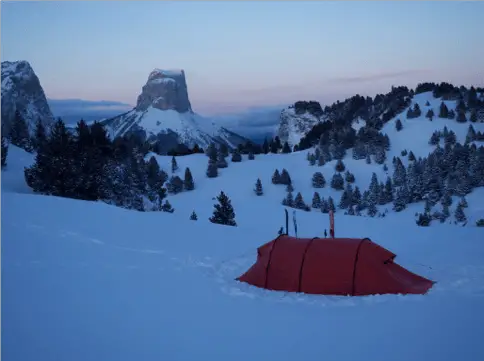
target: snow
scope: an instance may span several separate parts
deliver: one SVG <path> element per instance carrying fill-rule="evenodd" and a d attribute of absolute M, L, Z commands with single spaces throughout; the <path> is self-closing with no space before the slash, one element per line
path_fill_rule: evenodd
<path fill-rule="evenodd" d="M 311 130 L 313 126 L 321 120 L 319 118 L 307 112 L 303 114 L 296 114 L 294 108 L 287 108 L 282 111 L 280 118 L 280 124 L 278 129 L 277 134 L 282 142 L 286 142 L 292 147 L 298 144 L 303 137 Z"/>
<path fill-rule="evenodd" d="M 418 103 L 421 110 L 421 116 L 413 119 L 406 119 L 406 110 L 385 124 L 381 132 L 387 134 L 391 140 L 391 150 L 387 154 L 387 158 L 391 159 L 395 156 L 400 156 L 402 150 L 412 150 L 416 157 L 425 156 L 433 150 L 435 146 L 429 145 L 428 142 L 433 132 L 443 130 L 446 125 L 449 130 L 455 131 L 457 141 L 464 144 L 470 123 L 476 131 L 484 132 L 484 123 L 474 123 L 468 122 L 460 124 L 454 119 L 443 119 L 438 117 L 441 102 L 441 98 L 434 98 L 431 91 L 415 95 L 412 101 L 411 107 Z M 449 110 L 456 108 L 457 101 L 444 101 Z M 395 126 L 396 119 L 400 119 L 402 123 L 403 127 L 401 131 L 397 133 Z M 425 117 L 429 109 L 433 109 L 435 115 L 432 121 Z M 466 119 L 471 117 L 469 112 Z M 440 146 L 444 146 L 442 139 Z M 429 106 L 425 105 L 428 100 Z"/>
<path fill-rule="evenodd" d="M 483 360 L 484 346 L 481 339 L 484 329 L 484 245 L 481 228 L 441 224 L 424 228 L 415 226 L 412 209 L 380 219 L 345 216 L 337 211 L 335 218 L 337 236 L 369 237 L 398 255 L 395 262 L 437 282 L 426 296 L 385 295 L 361 297 L 320 296 L 267 291 L 234 280 L 255 261 L 257 247 L 275 237 L 283 221 L 283 208 L 280 204 L 285 187 L 270 184 L 270 177 L 275 168 L 285 167 L 291 173 L 296 191 L 302 191 L 307 201 L 312 193 L 309 177 L 316 169 L 307 165 L 304 152 L 281 155 L 260 155 L 253 161 L 244 160 L 219 171 L 219 178 L 209 179 L 204 176 L 207 156 L 199 154 L 177 158 L 181 174 L 188 165 L 194 177 L 196 190 L 168 197 L 176 210 L 173 214 L 124 210 L 98 202 L 89 202 L 37 195 L 30 193 L 23 177 L 23 167 L 30 165 L 35 157 L 10 145 L 7 168 L 2 171 L 2 356 L 9 360 L 164 360 L 321 360 L 321 354 L 334 361 L 365 360 L 422 360 L 428 361 Z M 213 225 L 206 219 L 212 214 L 213 199 L 221 190 L 228 194 L 234 205 L 238 227 Z M 298 212 L 299 234 L 303 237 L 320 236 L 328 225 L 327 214 Z M 361 187 L 365 187 L 375 166 L 347 159 L 346 163 Z M 482 188 L 468 196 L 467 214 L 477 212 L 482 216 Z M 257 198 L 252 190 L 257 176 L 262 179 L 265 195 Z M 162 167 L 169 170 L 171 157 L 156 156 Z M 321 168 L 328 180 L 334 163 Z M 200 219 L 195 222 L 187 219 L 194 208 Z M 320 193 L 326 197 L 332 192 L 325 187 Z"/>
<path fill-rule="evenodd" d="M 159 73 L 163 75 L 168 77 L 179 76 L 184 76 L 184 71 L 181 69 L 160 69 L 156 68 L 151 72 L 150 76 L 156 74 L 154 73 Z"/>

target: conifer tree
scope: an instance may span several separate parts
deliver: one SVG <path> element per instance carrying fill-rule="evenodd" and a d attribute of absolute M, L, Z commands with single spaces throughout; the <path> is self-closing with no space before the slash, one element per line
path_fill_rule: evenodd
<path fill-rule="evenodd" d="M 344 180 L 341 174 L 339 173 L 335 173 L 332 178 L 331 183 L 331 187 L 336 190 L 343 190 L 344 188 Z"/>
<path fill-rule="evenodd" d="M 27 124 L 22 116 L 18 110 L 16 110 L 14 118 L 11 127 L 9 136 L 10 138 L 10 143 L 27 151 L 30 152 L 32 151 L 32 148 L 29 131 Z"/>
<path fill-rule="evenodd" d="M 192 220 L 196 221 L 197 219 L 198 221 L 198 217 L 196 213 L 194 212 L 196 211 L 192 211 L 192 212 L 189 219 Z"/>
<path fill-rule="evenodd" d="M 166 200 L 162 207 L 162 211 L 164 212 L 173 213 L 175 210 L 172 206 L 168 200 Z"/>
<path fill-rule="evenodd" d="M 316 208 L 317 209 L 321 208 L 321 200 L 320 196 L 318 192 L 314 192 L 312 200 L 312 208 Z"/>
<path fill-rule="evenodd" d="M 291 150 L 287 141 L 286 142 L 285 141 L 282 149 L 282 153 L 288 154 L 286 153 L 291 153 Z"/>
<path fill-rule="evenodd" d="M 345 179 L 347 183 L 353 183 L 355 182 L 355 178 L 354 174 L 350 173 L 352 172 L 346 171 L 345 174 Z"/>
<path fill-rule="evenodd" d="M 45 128 L 43 124 L 40 119 L 37 120 L 35 130 L 34 137 L 32 140 L 32 145 L 35 150 L 37 150 L 46 143 L 47 139 Z"/>
<path fill-rule="evenodd" d="M 242 161 L 242 157 L 238 149 L 234 149 L 234 152 L 233 150 L 231 161 L 234 162 L 240 162 Z"/>
<path fill-rule="evenodd" d="M 292 184 L 292 181 L 288 171 L 287 171 L 284 167 L 281 172 L 280 179 L 280 183 L 285 185 Z"/>
<path fill-rule="evenodd" d="M 176 194 L 182 192 L 184 183 L 182 179 L 178 176 L 172 176 L 168 182 L 167 183 L 167 191 L 170 193 Z"/>
<path fill-rule="evenodd" d="M 222 153 L 219 153 L 218 155 L 218 159 L 216 164 L 217 166 L 217 168 L 227 168 L 228 166 L 228 164 L 225 158 Z"/>
<path fill-rule="evenodd" d="M 395 123 L 395 127 L 397 131 L 401 131 L 403 128 L 403 126 L 401 120 L 398 118 Z"/>
<path fill-rule="evenodd" d="M 175 156 L 173 156 L 171 162 L 171 167 L 172 173 L 174 173 L 179 169 Z"/>
<path fill-rule="evenodd" d="M 281 184 L 281 176 L 278 169 L 277 168 L 274 172 L 273 176 L 272 177 L 272 183 L 275 184 Z"/>
<path fill-rule="evenodd" d="M 188 191 L 194 190 L 195 186 L 194 182 L 193 177 L 189 168 L 188 166 L 185 170 L 185 172 L 183 184 L 184 189 Z"/>
<path fill-rule="evenodd" d="M 335 170 L 338 172 L 344 172 L 345 170 L 345 166 L 342 160 L 340 159 L 339 158 L 335 166 Z"/>
<path fill-rule="evenodd" d="M 294 203 L 294 207 L 298 209 L 305 210 L 309 210 L 309 208 L 304 201 L 304 200 L 301 193 L 299 192 L 298 192 L 295 198 Z"/>
<path fill-rule="evenodd" d="M 442 101 L 440 105 L 439 112 L 439 118 L 448 118 L 449 114 L 449 111 L 445 103 Z"/>
<path fill-rule="evenodd" d="M 426 114 L 426 117 L 431 121 L 432 121 L 434 116 L 434 112 L 433 109 L 429 109 Z"/>
<path fill-rule="evenodd" d="M 262 184 L 260 178 L 258 178 L 256 182 L 254 191 L 257 196 L 262 196 L 263 194 L 263 189 Z"/>
<path fill-rule="evenodd" d="M 3 135 L 3 131 L 2 130 L 1 141 L 1 166 L 2 168 L 6 166 L 7 162 L 8 149 L 8 145 L 6 137 Z"/>
<path fill-rule="evenodd" d="M 286 197 L 283 199 L 282 204 L 285 206 L 289 207 L 293 207 L 294 205 L 294 200 L 293 193 L 291 192 L 287 192 Z"/>
<path fill-rule="evenodd" d="M 214 209 L 212 217 L 209 218 L 209 221 L 212 223 L 231 226 L 237 226 L 235 219 L 235 213 L 230 200 L 228 196 L 222 191 L 217 197 L 219 203 L 214 205 Z"/>
<path fill-rule="evenodd" d="M 206 174 L 208 178 L 214 178 L 218 177 L 218 169 L 216 161 L 212 161 L 212 159 L 209 159 L 208 165 L 207 169 Z"/>
<path fill-rule="evenodd" d="M 459 204 L 456 208 L 454 215 L 455 218 L 457 222 L 466 222 L 467 220 L 467 218 L 464 212 L 464 210 L 461 204 Z"/>
<path fill-rule="evenodd" d="M 322 173 L 320 172 L 315 172 L 313 175 L 312 180 L 312 184 L 314 188 L 324 188 L 326 184 L 326 181 Z"/>

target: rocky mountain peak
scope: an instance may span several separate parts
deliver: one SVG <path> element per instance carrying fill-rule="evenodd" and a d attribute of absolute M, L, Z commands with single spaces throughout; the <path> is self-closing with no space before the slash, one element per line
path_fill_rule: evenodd
<path fill-rule="evenodd" d="M 188 95 L 187 85 L 185 77 L 185 72 L 182 70 L 170 70 L 154 69 L 149 75 L 147 82 L 142 88 L 142 93 L 138 96 L 136 110 L 144 111 L 151 106 L 160 110 L 174 110 L 180 113 L 191 112 L 192 110 Z"/>
<path fill-rule="evenodd" d="M 33 131 L 36 122 L 39 119 L 46 125 L 50 124 L 54 119 L 46 98 L 45 94 L 38 78 L 28 61 L 3 61 L 1 64 L 1 117 L 5 132 L 9 131 L 11 122 L 14 117 L 15 111 L 19 110 L 20 114 L 24 117 L 30 130 Z"/>

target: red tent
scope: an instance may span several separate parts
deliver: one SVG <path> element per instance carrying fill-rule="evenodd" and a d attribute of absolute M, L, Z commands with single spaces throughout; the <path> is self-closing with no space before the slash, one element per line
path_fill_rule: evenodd
<path fill-rule="evenodd" d="M 259 247 L 257 261 L 249 270 L 237 279 L 255 286 L 267 289 L 315 294 L 348 295 L 354 296 L 376 294 L 425 294 L 432 286 L 434 282 L 413 273 L 395 263 L 394 259 L 396 255 L 368 239 L 338 238 L 296 238 L 285 235 L 281 235 L 270 242 Z"/>

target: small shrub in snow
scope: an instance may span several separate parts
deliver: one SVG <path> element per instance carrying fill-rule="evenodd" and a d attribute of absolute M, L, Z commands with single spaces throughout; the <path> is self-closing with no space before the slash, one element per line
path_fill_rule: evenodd
<path fill-rule="evenodd" d="M 476 221 L 476 226 L 479 227 L 484 227 L 484 219 L 480 219 Z"/>
<path fill-rule="evenodd" d="M 196 213 L 195 212 L 194 210 L 191 214 L 189 219 L 192 220 L 196 220 L 194 221 L 198 220 L 198 217 Z"/>

